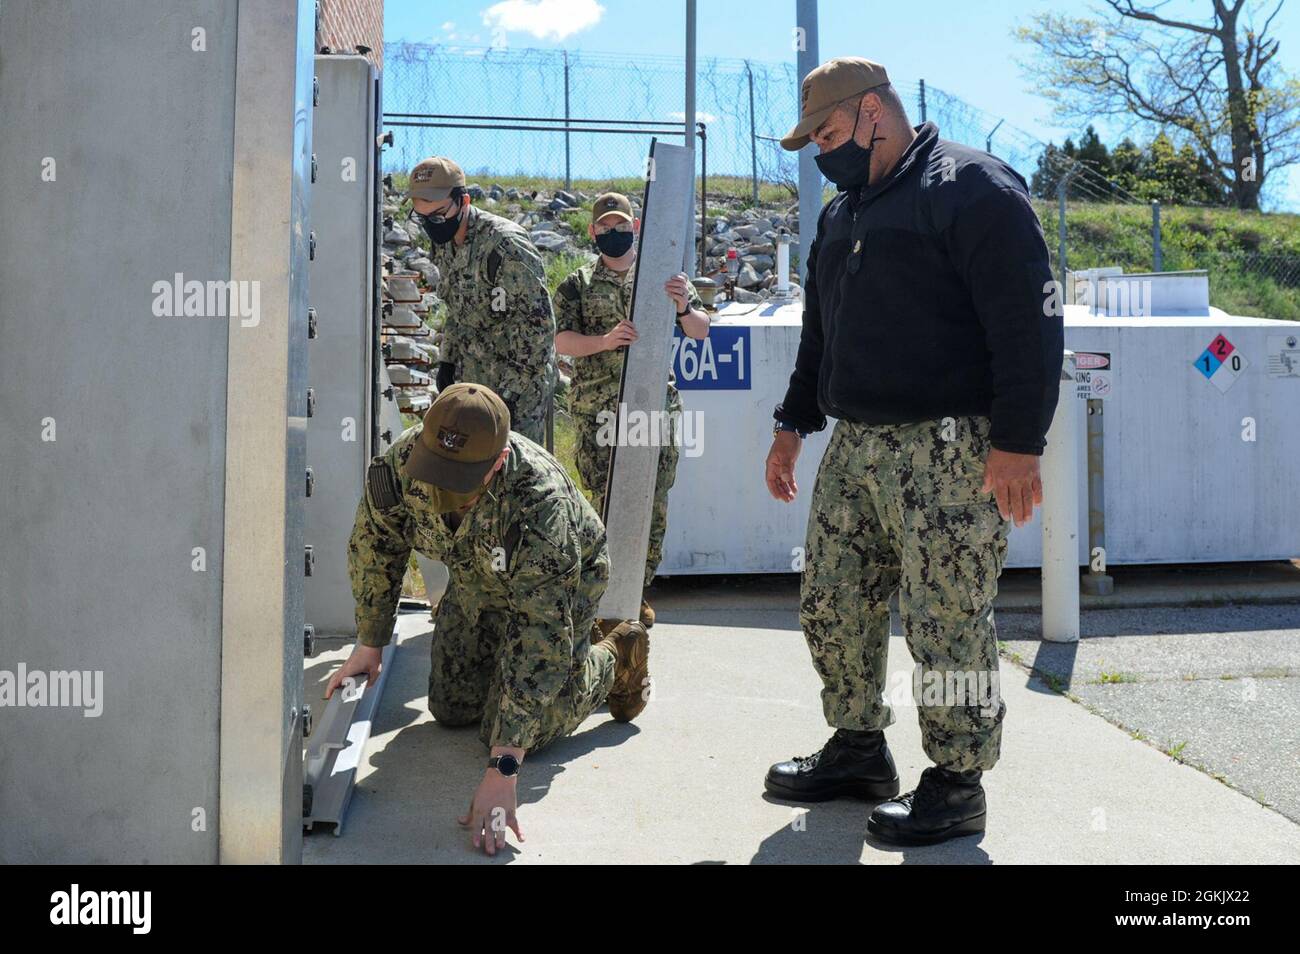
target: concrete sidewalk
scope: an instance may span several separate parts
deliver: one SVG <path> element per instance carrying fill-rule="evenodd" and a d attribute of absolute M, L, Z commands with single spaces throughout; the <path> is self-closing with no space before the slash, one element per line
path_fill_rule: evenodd
<path fill-rule="evenodd" d="M 651 667 L 656 697 L 634 725 L 619 725 L 600 712 L 572 737 L 528 758 L 519 784 L 525 844 L 493 860 L 559 863 L 1185 863 L 1293 863 L 1300 858 L 1300 828 L 1281 815 L 1161 752 L 1055 692 L 1025 670 L 1004 660 L 1001 685 L 1008 708 L 1001 763 L 985 777 L 990 812 L 988 833 L 929 848 L 892 849 L 863 842 L 868 805 L 842 801 L 800 809 L 764 799 L 761 780 L 770 762 L 817 750 L 828 734 L 820 709 L 818 680 L 811 667 L 788 589 L 695 581 L 657 596 L 660 621 L 652 631 Z M 483 772 L 485 753 L 473 729 L 444 730 L 434 723 L 425 704 L 430 630 L 427 613 L 402 616 L 399 647 L 343 836 L 319 832 L 306 837 L 306 863 L 488 863 L 469 849 L 468 835 L 455 824 Z M 898 720 L 887 735 L 906 790 L 925 766 L 915 711 L 892 700 Z M 909 686 L 912 664 L 902 638 L 895 636 L 890 645 L 891 685 Z M 322 683 L 342 648 L 313 659 L 309 679 Z"/>

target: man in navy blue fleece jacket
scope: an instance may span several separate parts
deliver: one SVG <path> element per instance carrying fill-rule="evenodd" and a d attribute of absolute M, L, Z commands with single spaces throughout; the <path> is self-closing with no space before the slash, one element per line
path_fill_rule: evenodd
<path fill-rule="evenodd" d="M 839 58 L 817 67 L 803 82 L 800 121 L 781 144 L 794 151 L 813 141 L 822 173 L 840 189 L 820 215 L 807 269 L 801 342 L 786 397 L 775 409 L 774 441 L 765 466 L 769 491 L 781 501 L 795 498 L 794 466 L 804 435 L 838 419 L 813 492 L 801 589 L 801 621 L 823 688 L 823 712 L 836 733 L 817 754 L 772 765 L 765 783 L 770 794 L 799 802 L 853 795 L 878 802 L 867 823 L 868 833 L 893 843 L 929 843 L 984 830 L 986 807 L 980 776 L 997 762 L 1005 706 L 998 691 L 998 661 L 992 605 L 1004 559 L 1009 522 L 1026 523 L 1043 497 L 1038 465 L 1059 392 L 1064 332 L 1043 236 L 1021 176 L 988 153 L 940 139 L 933 123 L 913 127 L 882 66 L 860 58 Z M 891 596 L 898 591 L 904 632 L 917 667 L 914 688 L 926 755 L 935 762 L 904 796 L 882 732 L 895 718 L 883 698 Z"/>

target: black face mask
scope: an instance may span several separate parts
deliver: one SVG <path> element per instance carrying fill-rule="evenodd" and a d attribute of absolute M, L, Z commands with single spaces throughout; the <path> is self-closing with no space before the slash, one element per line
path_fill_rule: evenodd
<path fill-rule="evenodd" d="M 462 205 L 460 212 L 455 218 L 430 217 L 416 213 L 415 214 L 423 230 L 434 245 L 441 245 L 451 241 L 460 226 L 464 213 L 464 206 Z"/>
<path fill-rule="evenodd" d="M 635 237 L 633 232 L 620 232 L 611 230 L 605 233 L 596 235 L 595 240 L 596 245 L 603 254 L 612 258 L 618 258 L 624 255 L 631 249 Z"/>
<path fill-rule="evenodd" d="M 857 143 L 855 137 L 860 111 L 853 131 L 845 143 L 830 151 L 816 155 L 814 159 L 823 176 L 843 191 L 866 184 L 870 177 L 870 163 L 876 141 L 883 141 L 885 137 L 875 137 L 877 124 L 873 124 L 869 147 L 864 147 Z"/>

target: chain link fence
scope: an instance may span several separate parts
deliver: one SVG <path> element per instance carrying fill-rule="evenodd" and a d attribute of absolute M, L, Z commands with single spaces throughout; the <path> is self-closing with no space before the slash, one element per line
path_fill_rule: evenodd
<path fill-rule="evenodd" d="M 678 57 L 392 43 L 385 45 L 384 121 L 394 132 L 394 145 L 385 151 L 385 172 L 404 172 L 426 155 L 449 155 L 486 188 L 492 180 L 525 188 L 638 191 L 651 136 L 683 142 L 684 60 Z M 923 82 L 894 79 L 914 122 L 934 121 L 943 137 L 999 155 L 1032 184 L 1055 272 L 1119 264 L 1127 271 L 1206 269 L 1210 275 L 1212 303 L 1233 313 L 1300 320 L 1300 240 L 1280 225 L 1266 228 L 1268 217 L 1245 216 L 1230 209 L 1190 205 L 1154 207 L 1088 165 L 951 93 Z M 794 65 L 717 58 L 698 61 L 695 116 L 707 142 L 697 139 L 698 172 L 707 172 L 708 204 L 788 207 L 797 200 L 797 155 L 781 149 L 778 139 L 797 119 L 799 86 Z"/>

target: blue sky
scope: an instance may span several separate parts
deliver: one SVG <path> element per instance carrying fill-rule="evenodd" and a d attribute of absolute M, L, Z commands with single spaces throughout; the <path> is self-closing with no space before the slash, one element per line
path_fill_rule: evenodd
<path fill-rule="evenodd" d="M 913 83 L 920 78 L 1044 140 L 1060 141 L 1080 130 L 1054 124 L 1048 103 L 1033 92 L 1016 61 L 1028 57 L 1029 49 L 1014 39 L 1013 31 L 1034 13 L 1047 10 L 1086 16 L 1091 6 L 1078 0 L 999 0 L 995 3 L 926 0 L 916 3 L 873 3 L 850 0 L 820 0 L 820 58 L 858 54 L 884 63 L 896 80 Z M 481 47 L 501 42 L 511 48 L 564 49 L 628 55 L 681 56 L 684 50 L 684 0 L 659 0 L 655 3 L 605 0 L 385 0 L 385 39 Z M 795 0 L 698 0 L 699 57 L 747 58 L 766 63 L 795 62 L 791 39 Z M 1276 18 L 1273 33 L 1282 42 L 1278 62 L 1291 73 L 1300 72 L 1300 4 L 1292 0 Z M 1274 192 L 1275 207 L 1300 212 L 1300 172 L 1292 172 L 1289 185 Z M 1170 15 L 1193 15 L 1207 8 L 1210 0 L 1169 0 L 1162 10 Z M 1124 131 L 1118 125 L 1097 124 L 1105 140 L 1112 146 Z M 782 132 L 795 117 L 770 117 L 769 128 Z M 583 115 L 582 103 L 574 103 L 574 115 Z"/>

